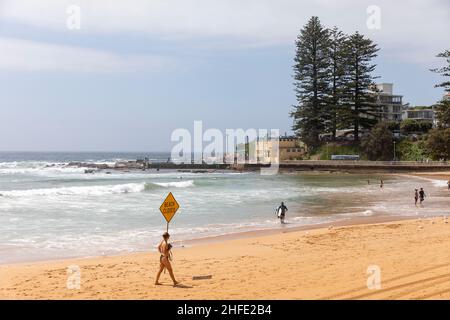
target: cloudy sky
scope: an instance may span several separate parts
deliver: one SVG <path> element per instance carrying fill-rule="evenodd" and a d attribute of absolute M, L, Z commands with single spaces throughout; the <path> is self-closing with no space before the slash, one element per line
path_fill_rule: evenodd
<path fill-rule="evenodd" d="M 446 0 L 366 0 L 313 1 L 291 0 L 131 0 L 123 1 L 79 0 L 0 0 L 0 150 L 95 151 L 165 151 L 171 149 L 170 133 L 177 128 L 193 129 L 193 120 L 202 120 L 205 128 L 274 128 L 289 132 L 292 122 L 288 115 L 295 100 L 292 85 L 292 61 L 295 50 L 294 42 L 299 30 L 312 15 L 317 15 L 325 26 L 337 26 L 347 33 L 358 31 L 373 39 L 380 47 L 375 75 L 380 76 L 379 82 L 392 82 L 396 93 L 404 95 L 405 102 L 415 105 L 430 105 L 441 97 L 443 91 L 432 87 L 440 79 L 428 70 L 443 63 L 435 55 L 450 46 L 450 2 Z M 369 28 L 367 22 L 373 21 L 373 5 L 380 9 L 380 28 Z"/>

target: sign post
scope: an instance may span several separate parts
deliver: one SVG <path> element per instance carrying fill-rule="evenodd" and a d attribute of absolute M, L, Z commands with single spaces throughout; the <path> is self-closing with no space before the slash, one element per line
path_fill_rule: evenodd
<path fill-rule="evenodd" d="M 170 222 L 179 208 L 179 204 L 178 203 L 171 192 L 169 192 L 169 193 L 164 201 L 160 206 L 160 210 L 165 219 L 166 219 L 167 225 L 166 231 L 168 232 Z"/>

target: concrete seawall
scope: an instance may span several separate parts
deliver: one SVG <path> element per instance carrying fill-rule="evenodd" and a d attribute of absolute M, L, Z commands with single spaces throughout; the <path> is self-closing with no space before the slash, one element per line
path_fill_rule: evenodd
<path fill-rule="evenodd" d="M 358 161 L 332 160 L 305 160 L 303 161 L 287 161 L 279 163 L 279 168 L 282 170 L 297 171 L 348 171 L 365 172 L 369 171 L 374 172 L 409 172 L 446 171 L 450 171 L 450 163 L 442 162 L 420 162 L 398 161 L 366 161 L 356 160 Z M 246 164 L 244 168 L 257 168 L 261 166 L 257 164 Z"/>
<path fill-rule="evenodd" d="M 297 161 L 286 161 L 279 164 L 280 171 L 336 171 L 359 172 L 417 172 L 450 171 L 450 163 L 446 162 L 421 162 L 393 161 L 364 161 L 326 160 L 301 160 Z M 129 161 L 111 165 L 87 163 L 71 163 L 67 166 L 84 167 L 102 170 L 118 170 L 122 171 L 133 170 L 162 169 L 181 170 L 194 170 L 198 171 L 207 170 L 222 170 L 251 171 L 270 166 L 269 164 L 259 164 L 255 163 L 239 164 L 199 164 L 151 163 L 145 164 L 134 161 Z"/>

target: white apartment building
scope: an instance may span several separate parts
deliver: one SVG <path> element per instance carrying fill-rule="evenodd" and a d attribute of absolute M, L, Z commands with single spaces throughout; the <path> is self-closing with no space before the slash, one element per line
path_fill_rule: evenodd
<path fill-rule="evenodd" d="M 379 116 L 382 120 L 386 120 L 401 121 L 403 117 L 403 110 L 409 107 L 409 104 L 403 104 L 402 100 L 404 96 L 398 95 L 393 93 L 393 83 L 381 83 L 376 85 L 377 91 L 376 93 L 377 97 L 377 102 L 380 106 Z"/>

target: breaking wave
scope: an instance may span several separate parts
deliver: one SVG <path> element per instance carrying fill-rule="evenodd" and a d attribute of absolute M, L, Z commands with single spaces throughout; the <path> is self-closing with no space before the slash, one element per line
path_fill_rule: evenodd
<path fill-rule="evenodd" d="M 194 186 L 194 181 L 192 180 L 188 180 L 186 181 L 169 182 L 163 183 L 152 183 L 154 184 L 163 187 L 171 187 L 182 188 Z"/>
<path fill-rule="evenodd" d="M 67 164 L 69 163 L 35 162 L 0 162 L 0 175 L 20 175 L 24 174 L 39 175 L 46 175 L 50 174 L 54 175 L 61 174 L 75 174 L 84 173 L 87 168 L 81 167 L 68 167 Z"/>
<path fill-rule="evenodd" d="M 194 186 L 194 180 L 190 180 L 188 181 L 184 181 L 161 183 L 133 183 L 114 185 L 92 186 L 76 186 L 72 187 L 50 188 L 34 189 L 22 190 L 0 191 L 0 196 L 7 197 L 22 197 L 45 196 L 71 196 L 75 195 L 84 196 L 99 196 L 111 194 L 117 194 L 138 193 L 160 188 L 171 187 L 182 188 Z"/>

